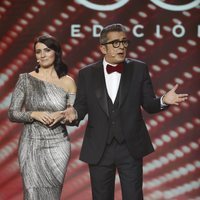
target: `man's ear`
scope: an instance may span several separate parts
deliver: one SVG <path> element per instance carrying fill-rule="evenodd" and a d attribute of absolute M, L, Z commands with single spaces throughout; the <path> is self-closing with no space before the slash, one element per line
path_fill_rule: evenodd
<path fill-rule="evenodd" d="M 104 45 L 100 45 L 99 47 L 101 52 L 103 52 L 101 53 L 105 55 L 107 53 L 106 46 Z"/>

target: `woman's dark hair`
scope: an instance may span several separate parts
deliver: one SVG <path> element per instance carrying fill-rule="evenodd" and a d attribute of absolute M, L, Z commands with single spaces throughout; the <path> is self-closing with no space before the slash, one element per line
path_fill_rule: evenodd
<path fill-rule="evenodd" d="M 39 36 L 35 41 L 34 46 L 34 51 L 36 50 L 35 48 L 37 43 L 39 43 L 39 42 L 44 44 L 49 48 L 55 51 L 55 56 L 54 67 L 57 74 L 59 78 L 66 75 L 68 71 L 68 67 L 62 60 L 62 51 L 61 47 L 59 43 L 54 37 L 47 35 L 41 35 L 43 36 Z M 38 74 L 40 66 L 41 65 L 38 65 L 35 68 L 35 70 Z"/>

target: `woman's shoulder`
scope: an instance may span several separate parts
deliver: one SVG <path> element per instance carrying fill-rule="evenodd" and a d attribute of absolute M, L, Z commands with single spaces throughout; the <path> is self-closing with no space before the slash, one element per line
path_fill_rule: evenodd
<path fill-rule="evenodd" d="M 76 85 L 74 80 L 71 76 L 67 75 L 64 76 L 60 78 L 61 81 L 63 86 L 67 88 L 66 89 L 70 92 L 76 92 Z"/>
<path fill-rule="evenodd" d="M 60 79 L 63 84 L 68 84 L 66 85 L 70 84 L 68 85 L 74 84 L 75 84 L 75 83 L 74 79 L 70 76 L 68 75 L 64 75 L 66 76 L 62 76 Z"/>
<path fill-rule="evenodd" d="M 18 76 L 18 80 L 25 80 L 27 78 L 27 74 L 29 73 L 20 73 Z"/>
<path fill-rule="evenodd" d="M 22 73 L 18 74 L 18 75 L 17 79 L 16 84 L 19 88 L 21 86 L 24 87 L 26 85 L 27 81 L 27 73 Z"/>
<path fill-rule="evenodd" d="M 27 73 L 20 73 L 19 76 L 21 78 L 26 77 Z"/>
<path fill-rule="evenodd" d="M 71 76 L 67 75 L 64 76 L 63 77 L 62 75 L 61 80 L 66 81 L 74 81 L 74 80 Z"/>
<path fill-rule="evenodd" d="M 25 78 L 29 76 L 30 75 L 34 75 L 34 71 L 30 72 L 21 73 L 19 74 L 19 78 Z"/>

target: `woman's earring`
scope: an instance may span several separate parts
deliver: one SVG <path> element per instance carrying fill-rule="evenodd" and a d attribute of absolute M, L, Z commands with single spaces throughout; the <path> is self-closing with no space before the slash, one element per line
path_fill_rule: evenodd
<path fill-rule="evenodd" d="M 40 64 L 39 66 L 39 64 L 35 66 L 35 72 L 38 73 L 39 73 Z"/>
<path fill-rule="evenodd" d="M 38 63 L 35 67 L 35 72 L 38 73 L 39 73 L 39 67 L 40 69 L 39 60 L 37 60 L 37 64 Z"/>

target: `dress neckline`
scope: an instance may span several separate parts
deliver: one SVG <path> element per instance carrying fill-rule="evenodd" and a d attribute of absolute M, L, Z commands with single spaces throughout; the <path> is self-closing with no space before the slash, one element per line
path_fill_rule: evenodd
<path fill-rule="evenodd" d="M 28 76 L 36 80 L 44 83 L 45 84 L 53 85 L 55 87 L 61 90 L 66 93 L 70 93 L 67 91 L 66 91 L 61 87 L 60 87 L 53 83 L 46 81 L 45 81 L 34 76 L 29 73 L 26 73 Z"/>

